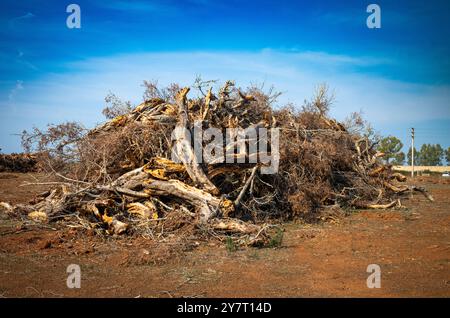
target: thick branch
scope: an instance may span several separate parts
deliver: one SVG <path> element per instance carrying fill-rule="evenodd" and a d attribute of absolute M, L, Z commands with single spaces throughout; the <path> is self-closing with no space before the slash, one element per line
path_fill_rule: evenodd
<path fill-rule="evenodd" d="M 191 137 L 189 131 L 189 123 L 188 112 L 186 102 L 186 96 L 189 91 L 188 86 L 180 91 L 177 97 L 178 113 L 178 122 L 175 129 L 176 131 L 176 135 L 177 153 L 179 158 L 185 166 L 187 172 L 194 183 L 200 186 L 207 191 L 217 196 L 220 192 L 216 186 L 210 181 L 200 166 L 192 148 L 191 141 Z"/>
<path fill-rule="evenodd" d="M 231 201 L 224 199 L 220 199 L 205 191 L 188 185 L 178 180 L 156 180 L 150 179 L 150 180 L 145 181 L 144 187 L 147 189 L 145 191 L 151 195 L 175 196 L 182 199 L 199 208 L 200 218 L 201 222 L 205 222 L 217 215 L 220 211 L 224 216 L 228 216 L 234 209 L 233 203 Z"/>
<path fill-rule="evenodd" d="M 252 170 L 250 177 L 247 180 L 238 196 L 234 202 L 234 204 L 235 208 L 239 207 L 241 201 L 251 183 L 255 176 L 258 168 L 258 166 L 255 166 Z"/>

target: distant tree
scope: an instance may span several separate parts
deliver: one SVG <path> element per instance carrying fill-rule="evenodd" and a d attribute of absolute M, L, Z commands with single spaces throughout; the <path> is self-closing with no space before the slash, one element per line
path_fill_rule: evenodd
<path fill-rule="evenodd" d="M 107 106 L 102 110 L 103 115 L 108 119 L 112 119 L 118 116 L 123 115 L 131 111 L 132 109 L 131 103 L 128 101 L 123 101 L 116 95 L 110 92 L 105 98 L 105 102 Z"/>
<path fill-rule="evenodd" d="M 402 152 L 397 153 L 396 155 L 391 162 L 391 164 L 396 165 L 403 165 L 405 161 L 405 154 Z"/>
<path fill-rule="evenodd" d="M 65 158 L 68 157 L 72 157 L 68 154 L 78 151 L 74 146 L 75 142 L 81 139 L 86 130 L 82 125 L 76 122 L 66 122 L 57 125 L 49 124 L 46 130 L 42 130 L 35 127 L 34 126 L 31 132 L 23 131 L 21 135 L 21 143 L 23 148 L 26 153 L 39 152 L 44 152 L 49 151 L 54 155 L 58 155 Z"/>
<path fill-rule="evenodd" d="M 378 151 L 385 153 L 384 159 L 388 165 L 393 158 L 394 164 L 399 164 L 398 162 L 402 162 L 400 164 L 402 164 L 404 160 L 404 155 L 401 151 L 401 150 L 403 146 L 402 142 L 397 138 L 393 136 L 388 136 L 384 138 L 382 138 L 379 142 L 378 147 Z"/>
<path fill-rule="evenodd" d="M 416 165 L 420 165 L 420 153 L 414 146 L 414 164 Z M 409 147 L 407 154 L 407 163 L 408 165 L 412 165 L 411 156 L 411 147 Z"/>
<path fill-rule="evenodd" d="M 349 133 L 358 134 L 368 138 L 372 143 L 379 143 L 382 137 L 372 126 L 368 121 L 364 119 L 362 111 L 357 112 L 353 112 L 348 116 L 344 120 L 342 123 Z"/>
<path fill-rule="evenodd" d="M 445 158 L 447 162 L 447 165 L 450 165 L 450 147 L 448 147 L 445 153 Z"/>
<path fill-rule="evenodd" d="M 434 144 L 436 145 L 428 144 L 423 144 L 420 151 L 420 164 L 424 166 L 441 166 L 442 164 L 442 160 L 444 156 L 444 151 L 440 144 Z"/>
<path fill-rule="evenodd" d="M 166 100 L 170 102 L 175 102 L 177 92 L 181 89 L 181 86 L 176 83 L 172 83 L 166 87 L 160 88 L 157 80 L 150 81 L 146 81 L 145 79 L 142 85 L 145 90 L 143 96 L 144 101 L 156 98 L 160 98 Z M 195 81 L 201 81 L 199 78 Z M 198 82 L 197 85 L 201 85 Z"/>

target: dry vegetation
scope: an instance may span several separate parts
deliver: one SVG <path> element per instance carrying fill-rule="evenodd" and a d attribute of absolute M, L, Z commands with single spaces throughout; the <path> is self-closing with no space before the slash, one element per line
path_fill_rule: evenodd
<path fill-rule="evenodd" d="M 38 170 L 38 160 L 37 156 L 32 154 L 27 153 L 23 153 L 17 154 L 16 152 L 11 154 L 0 154 L 0 172 L 32 172 Z"/>
<path fill-rule="evenodd" d="M 181 88 L 175 84 L 160 90 L 155 83 L 145 82 L 146 90 L 143 103 L 134 108 L 110 95 L 108 100 L 111 105 L 103 111 L 109 121 L 91 130 L 86 130 L 76 123 L 68 123 L 23 134 L 23 146 L 29 151 L 39 152 L 42 166 L 57 179 L 52 190 L 43 194 L 28 205 L 10 205 L 2 202 L 2 207 L 10 216 L 29 218 L 40 222 L 58 221 L 73 227 L 92 229 L 99 233 L 142 235 L 156 239 L 194 235 L 224 239 L 232 235 L 234 242 L 249 244 L 270 244 L 279 233 L 275 225 L 286 220 L 298 218 L 313 222 L 350 208 L 388 208 L 401 206 L 400 198 L 410 191 L 420 191 L 432 200 L 431 196 L 422 188 L 404 185 L 405 177 L 393 171 L 378 159 L 384 155 L 375 151 L 376 144 L 364 131 L 364 122 L 356 115 L 344 125 L 328 117 L 328 111 L 332 100 L 325 86 L 319 87 L 313 99 L 300 109 L 289 106 L 276 109 L 273 105 L 278 95 L 272 91 L 265 93 L 257 87 L 239 89 L 229 80 L 216 92 L 212 91 L 215 83 L 199 81 L 192 87 L 197 90 L 197 97 L 188 98 L 189 88 Z M 191 132 L 195 121 L 201 121 L 202 128 L 215 127 L 223 130 L 231 127 L 280 128 L 279 169 L 276 174 L 260 174 L 262 163 L 249 163 L 248 153 L 244 163 L 200 163 L 195 160 L 192 141 L 185 133 L 177 133 L 175 143 L 171 137 L 175 129 L 187 128 Z M 180 163 L 171 162 L 171 152 L 175 144 Z M 261 138 L 259 134 L 256 139 L 247 139 L 247 146 Z"/>

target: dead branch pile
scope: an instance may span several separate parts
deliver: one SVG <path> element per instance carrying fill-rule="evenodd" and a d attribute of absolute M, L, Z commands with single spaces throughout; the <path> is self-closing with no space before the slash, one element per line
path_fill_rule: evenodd
<path fill-rule="evenodd" d="M 37 165 L 38 161 L 36 155 L 29 154 L 25 153 L 14 153 L 10 154 L 0 154 L 0 172 L 32 172 L 37 170 Z"/>
<path fill-rule="evenodd" d="M 200 86 L 198 97 L 188 98 L 189 88 L 182 88 L 176 95 L 156 94 L 135 108 L 75 138 L 73 143 L 65 142 L 59 149 L 58 159 L 71 167 L 63 173 L 52 167 L 52 172 L 61 179 L 57 187 L 45 194 L 33 204 L 12 206 L 2 202 L 3 209 L 13 215 L 27 215 L 31 219 L 49 221 L 63 219 L 72 226 L 80 226 L 115 234 L 138 233 L 152 237 L 161 237 L 177 231 L 218 236 L 237 235 L 248 244 L 267 243 L 273 223 L 294 218 L 318 220 L 326 209 L 369 208 L 388 208 L 400 205 L 400 197 L 411 191 L 425 191 L 403 184 L 406 177 L 393 171 L 378 159 L 384 155 L 375 151 L 375 144 L 366 136 L 351 131 L 326 115 L 330 102 L 323 89 L 301 111 L 290 107 L 275 109 L 271 106 L 274 97 L 252 87 L 244 91 L 235 87 L 233 82 L 229 81 L 215 93 Z M 258 132 L 254 137 L 245 139 L 245 150 L 261 141 L 263 128 L 279 128 L 279 167 L 275 173 L 263 174 L 262 170 L 269 163 L 251 159 L 261 158 L 261 147 L 256 153 L 232 151 L 233 163 L 214 160 L 200 162 L 195 154 L 195 129 L 216 128 L 226 136 L 226 128 L 253 128 Z M 275 156 L 277 152 L 271 143 L 266 151 Z M 234 144 L 223 141 L 224 152 Z M 200 141 L 200 149 L 208 145 L 207 140 Z M 175 152 L 178 162 L 172 161 Z M 70 143 L 69 151 L 63 152 Z"/>

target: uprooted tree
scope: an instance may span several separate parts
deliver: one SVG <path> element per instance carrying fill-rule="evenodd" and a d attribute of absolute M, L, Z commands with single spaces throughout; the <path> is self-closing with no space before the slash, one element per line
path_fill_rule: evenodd
<path fill-rule="evenodd" d="M 189 89 L 171 85 L 172 89 L 160 90 L 147 83 L 150 88 L 143 103 L 132 109 L 128 105 L 121 114 L 91 130 L 85 130 L 73 123 L 50 127 L 48 132 L 35 131 L 23 135 L 24 146 L 37 145 L 41 160 L 56 180 L 48 183 L 56 186 L 27 205 L 2 203 L 1 207 L 9 214 L 44 221 L 62 221 L 75 227 L 92 228 L 97 231 L 118 234 L 126 232 L 159 237 L 178 231 L 221 237 L 233 235 L 246 244 L 262 244 L 268 241 L 274 223 L 295 218 L 302 218 L 308 221 L 321 219 L 330 212 L 354 208 L 390 208 L 401 205 L 400 199 L 408 192 L 419 191 L 432 201 L 431 196 L 424 189 L 404 184 L 406 178 L 380 162 L 383 154 L 375 150 L 376 145 L 368 136 L 338 122 L 327 115 L 331 101 L 324 85 L 319 88 L 314 98 L 300 109 L 288 106 L 275 109 L 272 105 L 277 95 L 272 92 L 266 93 L 254 86 L 244 90 L 228 81 L 213 94 L 212 82 L 199 82 L 194 86 L 198 92 L 196 97 L 188 98 Z M 204 150 L 213 137 L 205 134 L 198 145 L 194 137 L 196 127 L 202 132 L 211 127 L 226 135 L 229 128 L 252 129 L 257 133 L 240 140 L 215 140 L 213 154 L 223 153 L 233 160 L 198 160 L 198 147 Z M 264 154 L 260 146 L 269 136 L 264 131 L 277 128 L 279 132 L 278 147 L 266 146 Z M 269 153 L 276 156 L 279 165 L 273 173 L 263 173 L 268 161 L 258 160 Z M 234 148 L 239 141 L 242 148 Z M 118 110 L 109 110 L 109 115 Z"/>

